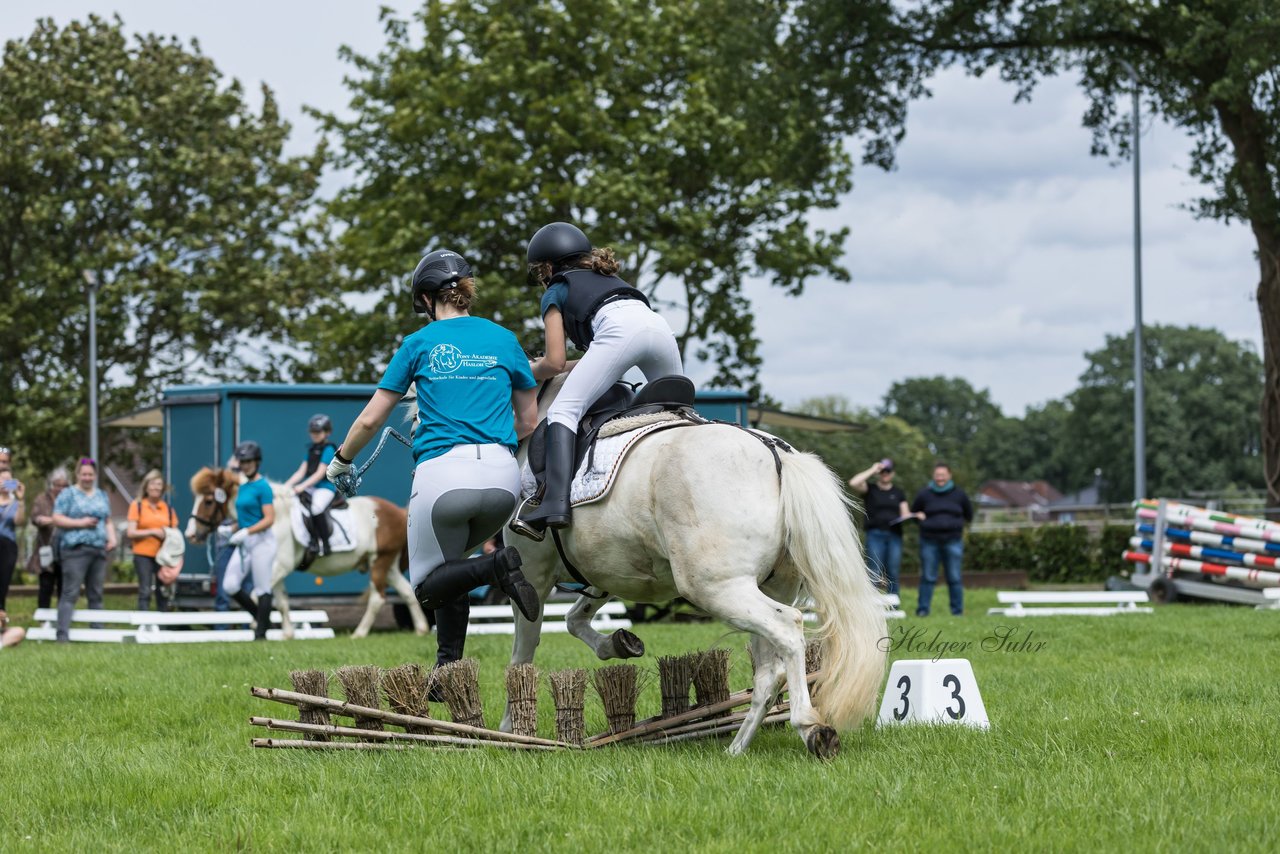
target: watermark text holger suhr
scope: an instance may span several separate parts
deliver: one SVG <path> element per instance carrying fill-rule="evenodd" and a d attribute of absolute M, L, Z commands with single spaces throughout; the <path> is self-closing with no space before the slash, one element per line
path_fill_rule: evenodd
<path fill-rule="evenodd" d="M 888 653 L 929 654 L 933 661 L 972 652 L 976 649 L 989 653 L 1033 653 L 1042 651 L 1047 645 L 1046 641 L 1034 640 L 1035 631 L 1013 626 L 998 626 L 978 641 L 947 639 L 940 629 L 932 632 L 920 626 L 899 625 L 889 635 L 881 639 L 879 646 Z"/>

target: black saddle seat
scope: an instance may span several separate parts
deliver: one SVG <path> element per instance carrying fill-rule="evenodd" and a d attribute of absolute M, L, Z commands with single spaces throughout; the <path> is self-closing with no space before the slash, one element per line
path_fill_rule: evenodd
<path fill-rule="evenodd" d="M 695 402 L 695 387 L 691 380 L 682 375 L 673 375 L 659 378 L 642 386 L 635 395 L 631 404 L 631 408 L 655 404 L 670 404 L 672 408 L 683 406 L 693 406 Z"/>

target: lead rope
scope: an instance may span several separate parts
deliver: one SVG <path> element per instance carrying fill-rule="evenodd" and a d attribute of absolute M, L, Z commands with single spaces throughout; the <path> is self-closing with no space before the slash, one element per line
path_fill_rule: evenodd
<path fill-rule="evenodd" d="M 337 476 L 333 481 L 335 488 L 347 498 L 351 498 L 355 496 L 362 482 L 364 475 L 376 460 L 382 451 L 389 437 L 393 437 L 412 450 L 412 442 L 391 427 L 386 427 L 376 447 L 364 465 L 357 470 L 345 472 Z"/>

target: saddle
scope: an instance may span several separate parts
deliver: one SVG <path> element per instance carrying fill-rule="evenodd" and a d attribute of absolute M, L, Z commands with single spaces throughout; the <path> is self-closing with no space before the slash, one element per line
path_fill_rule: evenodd
<path fill-rule="evenodd" d="M 692 419 L 697 417 L 693 412 L 695 387 L 687 377 L 675 375 L 659 378 L 641 386 L 638 391 L 630 383 L 617 382 L 589 406 L 579 424 L 576 438 L 573 471 L 577 471 L 582 462 L 593 448 L 601 428 L 606 424 L 617 419 L 668 411 L 685 414 Z M 529 468 L 537 482 L 539 495 L 545 487 L 546 443 L 547 422 L 544 418 L 535 429 L 529 440 L 528 457 Z"/>
<path fill-rule="evenodd" d="M 309 536 L 308 544 L 300 562 L 295 571 L 306 572 L 319 555 L 316 549 L 319 540 L 323 539 L 327 540 L 333 529 L 332 512 L 348 507 L 347 498 L 340 490 L 335 491 L 335 497 L 320 515 L 312 514 L 310 508 L 315 486 L 304 491 L 298 498 L 304 525 Z"/>

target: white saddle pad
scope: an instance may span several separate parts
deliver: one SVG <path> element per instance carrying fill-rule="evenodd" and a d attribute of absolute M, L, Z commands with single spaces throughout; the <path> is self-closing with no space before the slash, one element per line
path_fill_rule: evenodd
<path fill-rule="evenodd" d="M 356 530 L 351 508 L 348 506 L 329 513 L 332 529 L 329 540 L 331 552 L 336 553 L 354 551 L 356 547 Z M 301 502 L 295 500 L 291 514 L 291 526 L 294 537 L 304 548 L 309 545 L 311 539 L 305 523 Z"/>
<path fill-rule="evenodd" d="M 681 419 L 672 419 L 649 424 L 627 432 L 598 439 L 593 454 L 589 453 L 583 460 L 572 482 L 570 493 L 571 504 L 575 506 L 595 502 L 607 495 L 626 456 L 639 440 L 653 432 L 674 427 L 691 426 L 691 422 Z M 527 463 L 522 467 L 521 476 L 522 499 L 530 497 L 536 492 L 536 480 Z"/>

